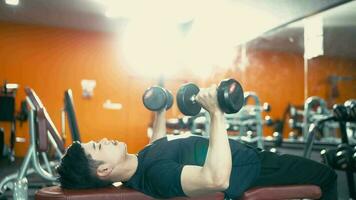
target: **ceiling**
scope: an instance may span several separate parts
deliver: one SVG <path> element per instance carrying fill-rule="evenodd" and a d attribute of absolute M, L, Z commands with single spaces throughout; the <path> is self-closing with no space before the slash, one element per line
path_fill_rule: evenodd
<path fill-rule="evenodd" d="M 325 11 L 318 15 L 321 16 L 323 24 L 323 28 L 324 42 L 323 40 L 324 55 L 334 57 L 339 57 L 352 59 L 356 59 L 356 11 L 356 1 L 352 1 Z M 304 24 L 302 19 L 268 32 L 248 43 L 248 48 L 274 50 L 279 51 L 299 53 L 304 54 Z"/>
<path fill-rule="evenodd" d="M 119 1 L 125 3 L 136 1 L 137 8 L 142 5 L 143 0 L 58 0 L 19 0 L 20 2 L 18 6 L 12 6 L 5 4 L 5 0 L 0 0 L 0 20 L 21 23 L 36 24 L 50 26 L 101 31 L 112 31 L 122 24 L 122 19 L 114 19 L 105 17 L 105 12 L 107 8 L 101 2 L 112 2 Z M 226 0 L 230 2 L 234 2 L 261 10 L 272 15 L 279 20 L 279 24 L 283 24 L 301 17 L 311 14 L 340 3 L 345 2 L 345 0 L 267 0 L 256 0 L 252 1 L 248 0 Z M 189 8 L 193 1 L 188 1 L 189 3 L 182 8 L 182 12 Z M 145 12 L 150 9 L 148 5 L 146 8 L 138 8 Z M 204 9 L 204 5 L 200 5 L 199 9 Z M 149 3 L 154 2 L 159 0 L 151 0 Z M 201 1 L 205 4 L 206 1 Z"/>

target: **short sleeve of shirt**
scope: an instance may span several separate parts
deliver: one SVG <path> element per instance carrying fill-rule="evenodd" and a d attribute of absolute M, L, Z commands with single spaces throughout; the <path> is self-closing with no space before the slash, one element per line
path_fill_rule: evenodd
<path fill-rule="evenodd" d="M 149 184 L 147 185 L 150 189 L 155 198 L 168 198 L 180 196 L 186 196 L 182 190 L 181 181 L 181 173 L 184 165 L 178 163 L 174 161 L 166 159 L 168 160 L 161 160 L 157 161 L 148 168 L 145 173 L 145 180 Z"/>

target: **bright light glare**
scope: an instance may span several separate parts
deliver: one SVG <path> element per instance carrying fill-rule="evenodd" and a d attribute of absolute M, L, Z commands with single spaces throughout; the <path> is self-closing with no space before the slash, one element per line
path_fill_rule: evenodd
<path fill-rule="evenodd" d="M 188 66 L 199 74 L 202 72 L 207 73 L 217 66 L 224 68 L 228 68 L 232 66 L 236 56 L 237 55 L 236 46 L 249 40 L 257 36 L 277 23 L 277 20 L 267 14 L 253 8 L 249 7 L 229 1 L 206 1 L 204 4 L 204 9 L 199 12 L 195 18 L 193 28 L 187 37 L 185 52 L 185 61 Z M 247 64 L 246 60 L 245 60 L 243 64 Z"/>
<path fill-rule="evenodd" d="M 155 0 L 150 1 L 136 0 L 103 0 L 107 5 L 107 10 L 106 15 L 109 17 L 123 17 L 128 19 L 128 24 L 121 39 L 121 45 L 123 58 L 126 63 L 134 73 L 146 76 L 155 77 L 163 75 L 167 76 L 171 76 L 181 71 L 189 71 L 198 76 L 207 77 L 218 68 L 228 68 L 232 66 L 238 53 L 236 47 L 238 45 L 254 38 L 265 31 L 277 25 L 279 21 L 267 13 L 231 0 L 214 0 L 208 1 L 198 0 L 194 1 L 184 0 L 177 1 Z M 193 20 L 192 27 L 185 33 L 179 29 L 179 23 L 186 23 Z M 244 52 L 243 64 L 247 66 L 248 62 L 246 52 Z"/>
<path fill-rule="evenodd" d="M 171 76 L 177 73 L 181 62 L 179 59 L 182 41 L 181 43 L 182 38 L 179 33 L 178 26 L 174 24 L 161 21 L 155 21 L 137 20 L 129 23 L 125 31 L 121 42 L 123 59 L 127 65 L 134 73 L 150 77 L 157 77 L 162 75 Z"/>
<path fill-rule="evenodd" d="M 137 0 L 127 1 L 129 0 L 101 0 L 103 1 L 99 1 L 106 7 L 105 16 L 111 18 L 120 18 L 118 17 L 125 18 L 134 18 L 141 13 L 145 13 L 145 10 L 142 9 L 142 7 L 146 7 L 148 2 L 141 2 L 139 5 Z"/>
<path fill-rule="evenodd" d="M 14 5 L 15 6 L 19 4 L 19 0 L 5 0 L 5 3 L 9 5 Z"/>

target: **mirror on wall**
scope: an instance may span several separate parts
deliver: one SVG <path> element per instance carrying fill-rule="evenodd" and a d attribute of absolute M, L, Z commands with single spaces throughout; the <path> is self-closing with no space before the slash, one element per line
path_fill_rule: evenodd
<path fill-rule="evenodd" d="M 333 107 L 337 104 L 343 104 L 356 98 L 356 49 L 354 48 L 356 44 L 356 11 L 356 1 L 350 2 L 308 18 L 304 20 L 304 70 L 305 78 L 304 93 L 306 101 L 304 108 L 304 114 L 309 113 L 313 111 L 322 116 L 334 114 Z M 339 123 L 334 122 L 326 123 L 321 136 L 331 140 L 335 137 L 341 140 L 343 134 L 340 130 Z M 350 143 L 355 143 L 355 123 L 346 123 L 346 129 Z M 304 131 L 305 136 L 309 127 L 310 121 L 315 121 L 310 114 L 310 118 L 304 118 Z M 314 103 L 320 106 L 318 110 L 313 110 Z"/>
<path fill-rule="evenodd" d="M 263 114 L 270 116 L 273 120 L 282 122 L 276 127 L 264 128 L 264 135 L 272 135 L 276 131 L 280 131 L 285 139 L 305 141 L 310 124 L 322 118 L 332 115 L 332 105 L 341 104 L 350 99 L 356 99 L 356 43 L 356 11 L 356 2 L 352 1 L 309 17 L 272 30 L 239 47 L 241 50 L 236 62 L 236 66 L 246 89 L 255 92 L 262 101 L 270 104 L 271 110 L 269 114 Z M 329 123 L 316 135 L 316 139 L 328 143 L 339 143 L 341 139 L 338 123 Z M 351 139 L 356 138 L 350 134 Z"/>
<path fill-rule="evenodd" d="M 356 2 L 352 1 L 314 16 L 310 18 L 318 19 L 320 28 L 316 36 L 311 36 L 309 45 L 305 44 L 305 51 L 312 51 L 316 48 L 320 48 L 320 54 L 306 58 L 307 82 L 306 89 L 308 97 L 313 96 L 319 96 L 325 99 L 328 108 L 337 103 L 342 103 L 351 98 L 356 98 L 356 36 Z M 321 41 L 320 45 L 315 44 L 315 39 Z"/>
<path fill-rule="evenodd" d="M 266 102 L 269 106 L 269 109 L 262 109 L 262 118 L 264 119 L 263 134 L 266 137 L 283 138 L 291 137 L 295 139 L 302 134 L 301 124 L 295 119 L 292 130 L 288 125 L 289 117 L 288 117 L 291 107 L 301 109 L 304 101 L 304 85 L 303 56 L 304 52 L 303 45 L 303 27 L 297 23 L 293 23 L 270 31 L 250 41 L 243 45 L 239 46 L 240 51 L 236 63 L 237 68 L 246 91 L 257 96 L 261 105 Z M 252 104 L 255 102 L 249 98 L 246 104 Z"/>

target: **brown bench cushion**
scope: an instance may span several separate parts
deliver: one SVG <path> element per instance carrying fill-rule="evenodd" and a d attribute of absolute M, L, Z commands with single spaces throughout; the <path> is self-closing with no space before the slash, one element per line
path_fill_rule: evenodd
<path fill-rule="evenodd" d="M 321 196 L 321 190 L 318 186 L 312 185 L 293 185 L 289 186 L 268 187 L 258 188 L 251 189 L 245 192 L 243 196 L 242 200 L 275 200 L 296 199 L 300 199 L 304 198 L 311 199 L 319 199 Z"/>
<path fill-rule="evenodd" d="M 57 186 L 53 186 L 51 187 L 43 188 L 35 193 L 35 200 L 115 200 L 122 200 L 126 199 L 137 200 L 153 200 L 153 198 L 142 193 L 129 188 L 123 186 L 115 187 L 114 186 L 106 188 L 91 189 L 77 190 L 73 190 L 63 189 Z M 192 199 L 199 200 L 224 200 L 224 193 L 217 193 L 212 195 L 194 198 L 187 198 L 181 197 L 172 199 L 176 200 Z"/>
<path fill-rule="evenodd" d="M 122 186 L 116 187 L 112 186 L 107 188 L 90 189 L 80 190 L 71 190 L 63 189 L 57 186 L 43 188 L 36 193 L 35 198 L 37 200 L 105 200 L 109 200 L 113 199 L 120 200 L 128 199 L 135 200 L 150 200 L 155 199 L 142 193 L 126 187 L 121 185 Z M 311 199 L 317 199 L 321 197 L 321 191 L 318 186 L 308 185 L 304 185 L 302 186 L 288 186 L 270 187 L 256 188 L 246 191 L 243 196 L 241 200 L 274 200 L 306 198 Z M 223 193 L 218 193 L 207 196 L 191 198 L 197 200 L 207 200 L 211 199 L 218 200 L 224 200 L 224 196 Z M 180 197 L 172 199 L 177 200 L 189 199 L 189 198 Z"/>

